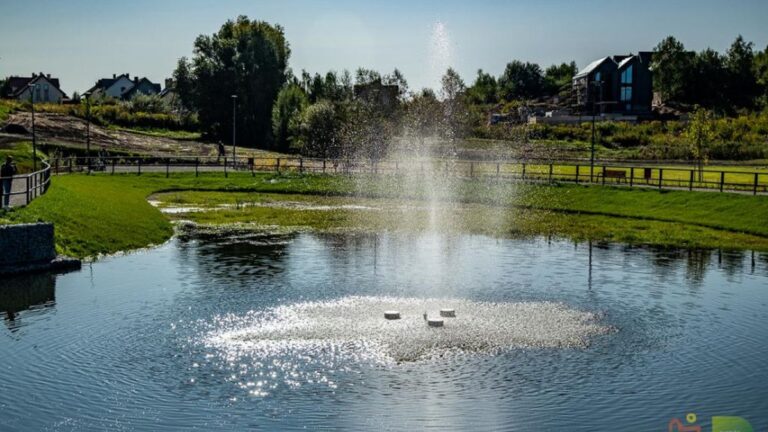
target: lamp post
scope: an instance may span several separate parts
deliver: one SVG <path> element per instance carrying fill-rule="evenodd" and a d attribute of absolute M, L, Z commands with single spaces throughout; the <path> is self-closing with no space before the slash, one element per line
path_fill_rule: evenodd
<path fill-rule="evenodd" d="M 233 169 L 237 168 L 236 167 L 236 109 L 237 95 L 233 94 L 232 96 L 233 104 L 233 122 L 232 143 L 233 165 Z"/>
<path fill-rule="evenodd" d="M 86 102 L 86 155 L 88 162 L 88 172 L 90 173 L 91 169 L 90 148 L 90 93 L 86 92 L 84 95 Z"/>
<path fill-rule="evenodd" d="M 32 135 L 33 153 L 32 157 L 33 161 L 33 172 L 37 172 L 36 155 L 36 139 L 35 118 L 34 95 L 36 88 L 37 84 L 32 84 L 32 83 L 28 85 L 30 92 L 31 108 L 32 116 Z"/>
<path fill-rule="evenodd" d="M 591 139 L 590 160 L 590 183 L 593 182 L 594 171 L 596 132 L 596 128 L 595 124 L 597 107 L 602 105 L 597 102 L 597 97 L 598 92 L 595 90 L 599 89 L 600 98 L 602 101 L 602 90 L 603 80 L 597 80 L 593 82 L 593 89 L 594 95 L 593 95 L 592 118 L 592 135 Z"/>

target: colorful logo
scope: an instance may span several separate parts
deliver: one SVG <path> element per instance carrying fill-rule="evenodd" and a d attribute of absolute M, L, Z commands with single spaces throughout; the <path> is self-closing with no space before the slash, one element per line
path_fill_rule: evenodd
<path fill-rule="evenodd" d="M 714 416 L 712 419 L 712 432 L 753 432 L 751 425 L 744 418 L 733 416 Z M 702 426 L 694 424 L 697 422 L 697 416 L 693 413 L 686 414 L 685 422 L 677 418 L 671 419 L 668 424 L 668 432 L 702 432 Z"/>

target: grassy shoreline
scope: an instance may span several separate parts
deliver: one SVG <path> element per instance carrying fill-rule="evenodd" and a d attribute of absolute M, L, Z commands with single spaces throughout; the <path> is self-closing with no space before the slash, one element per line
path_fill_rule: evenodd
<path fill-rule="evenodd" d="M 160 193 L 170 204 L 206 205 L 235 204 L 232 208 L 207 213 L 187 214 L 183 218 L 206 224 L 229 224 L 246 223 L 320 230 L 360 230 L 423 229 L 428 216 L 422 209 L 404 212 L 397 203 L 414 204 L 427 197 L 429 192 L 425 187 L 392 178 L 259 174 L 233 173 L 227 178 L 212 174 L 200 176 L 177 174 L 167 179 L 162 175 L 73 175 L 56 177 L 49 192 L 29 206 L 0 215 L 0 223 L 17 223 L 41 220 L 55 222 L 58 252 L 78 257 L 94 256 L 141 248 L 162 243 L 173 235 L 172 220 L 147 202 L 147 196 Z M 579 240 L 610 241 L 638 245 L 696 248 L 749 249 L 768 251 L 768 197 L 727 194 L 569 185 L 540 186 L 467 180 L 454 182 L 450 195 L 436 196 L 444 205 L 456 208 L 446 213 L 451 220 L 441 225 L 457 231 L 497 236 L 546 235 Z M 312 206 L 341 206 L 333 211 L 293 208 L 282 205 L 236 206 L 237 202 L 256 202 L 260 200 L 302 202 Z M 375 217 L 345 205 L 361 203 L 382 208 Z"/>

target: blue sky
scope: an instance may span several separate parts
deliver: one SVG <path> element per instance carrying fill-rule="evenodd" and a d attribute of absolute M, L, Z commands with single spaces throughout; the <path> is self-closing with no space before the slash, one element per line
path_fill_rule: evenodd
<path fill-rule="evenodd" d="M 66 92 L 87 90 L 98 78 L 126 72 L 160 82 L 170 75 L 179 56 L 191 56 L 193 40 L 201 33 L 212 34 L 223 22 L 240 14 L 284 26 L 292 51 L 290 66 L 297 72 L 304 68 L 312 72 L 370 67 L 385 72 L 399 67 L 413 89 L 435 85 L 437 77 L 432 40 L 436 22 L 443 22 L 451 55 L 437 66 L 452 64 L 469 84 L 479 67 L 498 76 L 510 59 L 538 62 L 543 66 L 575 59 L 580 68 L 594 59 L 610 54 L 651 50 L 665 35 L 673 34 L 690 49 L 700 50 L 709 46 L 723 52 L 739 33 L 762 50 L 768 45 L 768 1 L 760 0 L 666 0 L 625 1 L 619 0 L 460 1 L 446 0 L 333 1 L 179 0 L 131 0 L 118 2 L 110 0 L 24 1 L 0 0 L 0 76 L 21 75 L 42 71 L 59 77 Z"/>

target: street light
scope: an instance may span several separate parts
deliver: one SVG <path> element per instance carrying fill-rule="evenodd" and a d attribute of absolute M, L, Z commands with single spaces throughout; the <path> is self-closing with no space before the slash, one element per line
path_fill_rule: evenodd
<path fill-rule="evenodd" d="M 233 104 L 233 124 L 232 141 L 233 163 L 233 168 L 237 169 L 236 168 L 236 107 L 237 95 L 233 94 L 232 96 Z"/>
<path fill-rule="evenodd" d="M 36 155 L 36 138 L 35 119 L 34 96 L 37 84 L 31 83 L 28 86 L 30 90 L 30 96 L 32 112 L 32 130 L 33 158 L 33 172 L 37 172 Z"/>
<path fill-rule="evenodd" d="M 86 155 L 88 162 L 88 172 L 90 173 L 91 169 L 90 148 L 90 92 L 85 92 L 84 96 L 86 100 Z"/>

